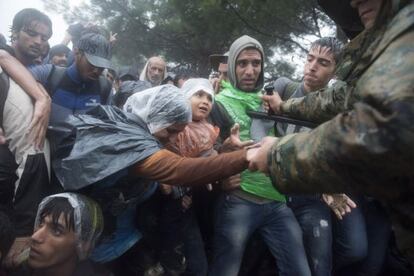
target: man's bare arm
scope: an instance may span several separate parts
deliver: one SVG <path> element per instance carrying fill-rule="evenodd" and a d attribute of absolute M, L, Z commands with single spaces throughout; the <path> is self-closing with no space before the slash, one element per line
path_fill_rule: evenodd
<path fill-rule="evenodd" d="M 6 51 L 4 50 L 0 50 L 0 65 L 7 73 L 30 97 L 34 99 L 34 111 L 32 120 L 28 130 L 29 131 L 34 143 L 37 148 L 42 148 L 44 143 L 45 135 L 48 125 L 51 106 L 51 98 L 43 87 L 43 86 L 38 83 L 27 69 L 15 58 Z"/>

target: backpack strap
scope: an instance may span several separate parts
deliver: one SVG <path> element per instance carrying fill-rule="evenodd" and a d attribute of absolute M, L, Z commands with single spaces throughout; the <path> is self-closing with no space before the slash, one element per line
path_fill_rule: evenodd
<path fill-rule="evenodd" d="M 50 97 L 52 97 L 55 91 L 56 91 L 60 84 L 66 72 L 67 67 L 66 69 L 65 67 L 53 66 L 47 80 L 46 88 L 49 93 Z M 109 81 L 107 80 L 105 76 L 101 75 L 99 78 L 99 85 L 101 101 L 102 104 L 107 104 L 108 99 L 112 88 Z"/>
<path fill-rule="evenodd" d="M 51 71 L 48 77 L 46 85 L 46 89 L 49 93 L 49 94 L 51 98 L 58 87 L 65 74 L 66 70 L 66 68 L 65 67 L 53 66 Z"/>
<path fill-rule="evenodd" d="M 10 84 L 9 81 L 9 77 L 0 67 L 0 127 L 2 127 L 3 121 L 3 116 L 4 108 L 8 93 Z"/>
<path fill-rule="evenodd" d="M 109 95 L 110 95 L 112 88 L 112 86 L 109 81 L 105 76 L 101 75 L 99 78 L 99 84 L 101 100 L 101 104 L 108 104 Z"/>

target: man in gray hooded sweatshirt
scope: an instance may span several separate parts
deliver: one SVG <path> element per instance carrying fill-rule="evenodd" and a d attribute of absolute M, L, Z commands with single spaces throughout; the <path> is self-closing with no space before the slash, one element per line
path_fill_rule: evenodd
<path fill-rule="evenodd" d="M 253 232 L 258 231 L 262 236 L 272 254 L 276 258 L 280 275 L 311 275 L 304 249 L 300 227 L 293 213 L 287 206 L 285 196 L 279 193 L 272 185 L 270 179 L 263 174 L 246 170 L 239 175 L 233 177 L 231 181 L 239 184 L 237 188 L 222 194 L 218 201 L 215 225 L 214 242 L 214 258 L 210 271 L 210 275 L 223 275 L 228 276 L 237 275 L 246 244 Z M 224 83 L 222 91 L 215 98 L 218 105 L 231 120 L 240 125 L 240 140 L 245 141 L 251 140 L 251 119 L 245 112 L 249 110 L 258 110 L 261 104 L 260 92 L 263 86 L 264 78 L 263 66 L 264 56 L 263 49 L 260 43 L 255 39 L 245 35 L 234 41 L 230 48 L 228 62 L 228 69 L 229 83 Z"/>

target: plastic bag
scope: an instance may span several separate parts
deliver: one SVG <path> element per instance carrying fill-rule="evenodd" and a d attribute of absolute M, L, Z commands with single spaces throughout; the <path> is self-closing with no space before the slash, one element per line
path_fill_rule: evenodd
<path fill-rule="evenodd" d="M 115 107 L 109 106 L 98 106 L 84 115 L 71 116 L 67 122 L 51 130 L 54 136 L 61 136 L 60 142 L 57 146 L 52 164 L 57 177 L 66 190 L 76 190 L 95 183 L 99 181 L 116 181 L 115 177 L 119 172 L 157 152 L 161 147 L 158 141 L 149 132 L 144 122 L 139 118 L 132 114 L 128 114 Z"/>

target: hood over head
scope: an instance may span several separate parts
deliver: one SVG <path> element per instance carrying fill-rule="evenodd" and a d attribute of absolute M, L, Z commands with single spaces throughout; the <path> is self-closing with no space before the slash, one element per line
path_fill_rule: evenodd
<path fill-rule="evenodd" d="M 262 58 L 261 71 L 258 80 L 256 84 L 255 91 L 262 90 L 264 83 L 264 53 L 262 45 L 255 39 L 249 36 L 245 35 L 233 41 L 229 51 L 228 64 L 228 74 L 229 80 L 232 86 L 239 89 L 237 81 L 236 72 L 236 62 L 237 58 L 242 51 L 248 48 L 252 48 L 257 49 L 260 53 Z"/>
<path fill-rule="evenodd" d="M 151 83 L 153 86 L 160 85 L 162 81 L 166 78 L 168 74 L 167 70 L 167 66 L 165 66 L 164 71 L 164 73 L 162 79 L 159 83 L 152 83 L 152 82 L 149 78 L 148 80 L 148 75 L 147 75 L 149 67 L 151 63 L 152 62 L 157 59 L 163 60 L 165 62 L 162 58 L 158 56 L 154 56 L 154 57 L 149 58 L 146 63 L 139 76 L 139 80 L 143 81 L 147 81 Z"/>

